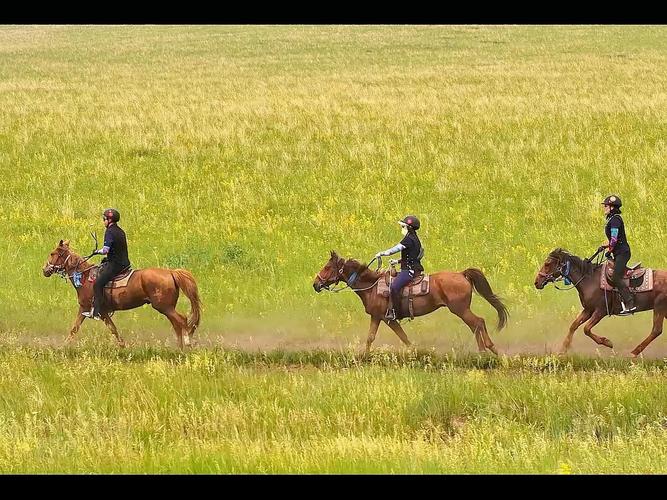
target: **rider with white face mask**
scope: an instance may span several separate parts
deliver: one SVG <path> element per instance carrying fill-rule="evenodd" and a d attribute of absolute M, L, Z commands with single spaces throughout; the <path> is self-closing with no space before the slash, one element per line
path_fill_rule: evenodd
<path fill-rule="evenodd" d="M 411 281 L 417 273 L 422 273 L 424 269 L 420 261 L 423 254 L 421 243 L 416 233 L 420 226 L 420 223 L 417 217 L 413 215 L 408 215 L 398 222 L 401 226 L 401 231 L 404 237 L 398 244 L 382 252 L 377 253 L 376 257 L 391 255 L 401 251 L 401 270 L 396 277 L 392 280 L 390 288 L 390 300 L 389 307 L 386 314 L 385 319 L 390 320 L 400 319 L 402 317 L 400 309 L 401 302 L 400 299 L 401 289 Z"/>

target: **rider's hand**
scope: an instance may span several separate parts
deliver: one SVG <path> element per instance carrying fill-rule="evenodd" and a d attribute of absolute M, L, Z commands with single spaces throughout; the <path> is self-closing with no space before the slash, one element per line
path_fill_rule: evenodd
<path fill-rule="evenodd" d="M 605 256 L 607 259 L 611 259 L 612 257 L 612 253 L 608 251 L 606 253 L 605 251 Z"/>
<path fill-rule="evenodd" d="M 375 256 L 375 258 L 378 258 L 383 256 L 384 255 L 383 252 L 378 252 Z"/>
<path fill-rule="evenodd" d="M 606 247 L 607 249 L 607 245 L 605 244 L 606 245 L 602 245 L 598 248 L 598 252 L 600 252 L 604 250 Z"/>

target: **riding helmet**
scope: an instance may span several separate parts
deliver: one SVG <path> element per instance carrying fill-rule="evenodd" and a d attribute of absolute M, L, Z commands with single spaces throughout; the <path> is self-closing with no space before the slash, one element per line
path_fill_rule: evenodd
<path fill-rule="evenodd" d="M 420 222 L 418 218 L 416 216 L 412 215 L 407 215 L 400 221 L 398 222 L 406 225 L 412 229 L 416 231 L 420 228 Z"/>
<path fill-rule="evenodd" d="M 120 213 L 116 210 L 112 208 L 109 208 L 103 211 L 103 217 L 109 219 L 113 222 L 118 222 L 120 219 Z"/>
<path fill-rule="evenodd" d="M 619 208 L 623 205 L 622 204 L 621 200 L 618 196 L 614 195 L 609 195 L 602 203 L 603 205 L 607 205 L 612 206 Z"/>

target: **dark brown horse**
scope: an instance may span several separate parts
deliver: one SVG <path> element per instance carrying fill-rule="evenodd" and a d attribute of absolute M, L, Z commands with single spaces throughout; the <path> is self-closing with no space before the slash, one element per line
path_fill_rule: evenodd
<path fill-rule="evenodd" d="M 537 289 L 543 289 L 546 284 L 561 279 L 565 270 L 569 267 L 569 278 L 576 286 L 583 309 L 571 325 L 568 333 L 563 342 L 561 352 L 565 353 L 570 346 L 574 332 L 584 323 L 584 333 L 598 344 L 613 348 L 613 344 L 609 339 L 595 335 L 591 329 L 609 314 L 618 314 L 621 310 L 620 300 L 615 292 L 606 292 L 599 287 L 603 265 L 599 264 L 595 265 L 587 259 L 582 259 L 558 247 L 550 253 L 536 276 L 535 285 Z M 635 297 L 637 312 L 654 309 L 652 330 L 647 338 L 631 351 L 631 356 L 636 357 L 658 336 L 662 333 L 663 320 L 667 314 L 667 272 L 663 270 L 654 270 L 652 291 L 637 293 Z"/>
<path fill-rule="evenodd" d="M 105 288 L 105 306 L 101 312 L 103 320 L 116 338 L 118 344 L 124 347 L 124 343 L 109 315 L 114 311 L 131 309 L 150 303 L 153 308 L 168 317 L 174 329 L 180 347 L 190 344 L 190 337 L 198 326 L 201 318 L 201 304 L 196 283 L 191 273 L 187 270 L 179 269 L 145 268 L 134 271 L 125 287 L 115 288 L 110 292 L 109 288 Z M 71 341 L 86 317 L 82 313 L 91 309 L 94 294 L 93 283 L 89 281 L 89 274 L 95 266 L 89 263 L 70 249 L 68 240 L 61 240 L 58 246 L 51 252 L 43 269 L 44 276 L 49 277 L 55 272 L 67 278 L 73 285 L 77 294 L 79 308 L 76 319 L 66 341 Z M 189 319 L 177 312 L 175 308 L 179 295 L 179 289 L 183 291 L 191 303 L 192 314 Z M 73 272 L 81 272 L 81 287 L 74 286 Z"/>
<path fill-rule="evenodd" d="M 478 269 L 470 268 L 462 272 L 441 271 L 430 275 L 430 290 L 428 294 L 414 297 L 413 306 L 414 316 L 426 315 L 441 307 L 447 307 L 467 324 L 475 336 L 480 353 L 487 349 L 497 355 L 497 351 L 487 331 L 484 319 L 474 314 L 470 309 L 473 289 L 480 293 L 498 312 L 498 331 L 507 324 L 508 311 L 498 296 L 493 293 L 489 284 L 482 272 Z M 377 293 L 379 279 L 385 279 L 385 272 L 372 271 L 368 267 L 353 259 L 345 260 L 332 251 L 329 260 L 317 275 L 313 283 L 316 292 L 342 281 L 348 283 L 354 275 L 352 288 L 364 303 L 366 313 L 372 316 L 366 346 L 367 354 L 374 340 L 381 321 L 385 322 L 395 332 L 405 345 L 411 345 L 399 322 L 395 320 L 391 321 L 384 318 L 390 300 Z M 407 311 L 407 299 L 403 299 L 401 310 Z"/>

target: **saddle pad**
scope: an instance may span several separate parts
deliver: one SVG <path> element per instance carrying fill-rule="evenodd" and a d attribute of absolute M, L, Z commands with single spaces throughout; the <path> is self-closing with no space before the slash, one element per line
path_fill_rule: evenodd
<path fill-rule="evenodd" d="M 634 265 L 634 267 L 625 269 L 624 276 L 625 279 L 635 279 L 643 276 L 647 268 L 640 267 L 640 263 Z M 607 262 L 605 264 L 605 268 L 608 278 L 611 279 L 614 271 L 614 267 Z"/>
<path fill-rule="evenodd" d="M 629 290 L 634 293 L 648 292 L 653 290 L 653 270 L 649 268 L 642 268 L 635 271 L 630 279 L 626 278 L 623 281 L 629 286 Z M 616 288 L 609 284 L 608 279 L 612 276 L 606 262 L 601 273 L 600 286 L 602 290 L 612 291 L 617 291 Z"/>
<path fill-rule="evenodd" d="M 407 285 L 402 290 L 402 297 L 406 297 L 413 296 L 411 297 L 426 295 L 430 292 L 430 275 L 421 275 Z M 386 273 L 385 279 L 379 279 L 377 287 L 377 293 L 384 297 L 389 297 L 390 293 L 390 283 L 392 278 Z"/>
<path fill-rule="evenodd" d="M 128 283 L 130 278 L 135 271 L 135 269 L 133 269 L 128 272 L 122 273 L 106 284 L 104 288 L 113 288 L 126 287 Z M 89 276 L 89 281 L 93 282 L 96 280 L 99 268 L 94 268 L 91 272 Z"/>

